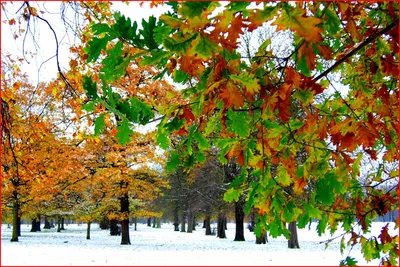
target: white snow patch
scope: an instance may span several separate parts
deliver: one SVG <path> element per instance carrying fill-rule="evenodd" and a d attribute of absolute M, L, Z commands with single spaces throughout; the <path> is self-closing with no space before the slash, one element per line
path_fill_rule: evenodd
<path fill-rule="evenodd" d="M 7 266 L 17 265 L 22 266 L 58 266 L 63 265 L 120 266 L 147 265 L 160 266 L 171 265 L 175 266 L 202 265 L 248 266 L 261 265 L 310 266 L 339 265 L 340 260 L 345 258 L 348 254 L 341 255 L 339 248 L 340 238 L 330 243 L 327 249 L 320 242 L 330 238 L 329 234 L 319 237 L 316 231 L 316 224 L 312 224 L 311 230 L 305 229 L 298 229 L 300 249 L 287 249 L 287 241 L 284 237 L 274 238 L 268 237 L 269 242 L 265 245 L 255 245 L 255 235 L 245 228 L 245 242 L 234 242 L 235 224 L 231 222 L 228 226 L 227 239 L 220 239 L 215 236 L 205 236 L 205 231 L 199 225 L 193 233 L 174 232 L 172 224 L 163 224 L 161 229 L 148 227 L 142 224 L 138 224 L 138 230 L 134 231 L 133 226 L 130 227 L 130 237 L 131 245 L 120 245 L 120 236 L 110 236 L 108 230 L 100 230 L 97 224 L 92 225 L 91 240 L 86 240 L 86 225 L 69 224 L 63 232 L 57 233 L 55 229 L 45 230 L 41 232 L 30 233 L 30 225 L 22 225 L 22 235 L 17 242 L 10 242 L 11 230 L 7 225 L 2 225 L 1 234 L 1 266 Z M 352 251 L 351 255 L 357 259 L 359 265 L 368 265 L 375 266 L 379 265 L 379 259 L 368 263 L 364 260 L 358 247 Z M 379 232 L 386 223 L 373 223 L 373 232 Z"/>

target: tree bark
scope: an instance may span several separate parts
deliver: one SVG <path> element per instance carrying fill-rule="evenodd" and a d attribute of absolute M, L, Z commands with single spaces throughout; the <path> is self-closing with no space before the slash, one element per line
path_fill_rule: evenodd
<path fill-rule="evenodd" d="M 244 204 L 245 204 L 244 200 L 240 198 L 239 201 L 235 202 L 235 226 L 236 224 L 235 231 L 235 236 L 234 241 L 245 241 L 244 232 L 244 219 L 245 215 L 244 210 Z"/>
<path fill-rule="evenodd" d="M 151 227 L 151 217 L 147 218 L 147 226 L 150 227 Z"/>
<path fill-rule="evenodd" d="M 134 217 L 134 231 L 137 231 L 137 217 Z"/>
<path fill-rule="evenodd" d="M 161 218 L 157 218 L 156 223 L 156 228 L 161 228 Z"/>
<path fill-rule="evenodd" d="M 51 227 L 50 223 L 47 218 L 47 216 L 45 216 L 45 223 L 43 229 L 51 229 Z"/>
<path fill-rule="evenodd" d="M 155 217 L 153 217 L 152 224 L 152 228 L 156 228 L 156 222 L 157 218 Z"/>
<path fill-rule="evenodd" d="M 174 212 L 173 216 L 174 214 L 174 224 L 173 222 L 174 227 L 174 231 L 179 231 L 179 208 L 177 204 L 175 206 Z"/>
<path fill-rule="evenodd" d="M 212 235 L 211 228 L 211 218 L 210 214 L 207 214 L 205 219 L 204 222 L 204 226 L 206 230 L 205 233 L 205 235 Z"/>
<path fill-rule="evenodd" d="M 256 244 L 266 244 L 267 240 L 267 236 L 265 231 L 263 231 L 259 237 L 256 237 Z"/>
<path fill-rule="evenodd" d="M 86 239 L 89 240 L 90 240 L 90 232 L 91 222 L 87 222 L 87 226 Z"/>
<path fill-rule="evenodd" d="M 18 221 L 19 213 L 19 207 L 18 198 L 17 196 L 14 200 L 13 207 L 13 225 L 11 242 L 18 242 L 18 238 L 19 234 L 18 233 L 18 229 L 20 226 Z M 15 193 L 14 196 L 16 195 Z"/>
<path fill-rule="evenodd" d="M 65 230 L 64 225 L 64 221 L 65 221 L 63 217 L 61 217 L 61 229 L 59 230 Z"/>
<path fill-rule="evenodd" d="M 180 232 L 186 232 L 186 216 L 185 212 L 182 212 L 181 224 L 181 228 Z"/>
<path fill-rule="evenodd" d="M 57 228 L 57 232 L 61 232 L 61 218 L 62 217 L 58 216 L 58 223 Z"/>
<path fill-rule="evenodd" d="M 192 211 L 189 211 L 188 216 L 188 220 L 187 233 L 191 233 L 193 232 L 194 216 Z"/>
<path fill-rule="evenodd" d="M 40 226 L 40 216 L 39 219 L 35 218 L 32 220 L 32 224 L 30 232 L 36 232 L 41 231 Z"/>
<path fill-rule="evenodd" d="M 288 248 L 292 248 L 290 249 L 296 248 L 300 248 L 298 240 L 297 229 L 297 222 L 293 222 L 289 223 L 289 228 L 288 226 L 290 233 L 291 231 L 290 238 L 288 241 Z"/>
<path fill-rule="evenodd" d="M 123 219 L 121 221 L 121 245 L 130 245 L 129 228 L 129 199 L 128 194 L 125 194 L 124 196 L 120 198 L 121 211 Z"/>
<path fill-rule="evenodd" d="M 219 214 L 218 218 L 217 227 L 217 237 L 222 239 L 225 238 L 226 238 L 225 228 L 226 226 L 226 218 L 225 214 Z"/>
<path fill-rule="evenodd" d="M 115 236 L 120 235 L 120 230 L 116 219 L 112 219 L 111 221 L 110 219 L 110 234 L 111 236 Z"/>

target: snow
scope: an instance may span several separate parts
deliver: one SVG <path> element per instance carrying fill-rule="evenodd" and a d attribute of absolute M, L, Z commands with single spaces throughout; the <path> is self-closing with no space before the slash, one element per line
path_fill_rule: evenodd
<path fill-rule="evenodd" d="M 112 266 L 155 265 L 160 266 L 171 265 L 175 266 L 202 265 L 248 266 L 253 265 L 267 265 L 306 266 L 339 265 L 340 260 L 346 258 L 347 252 L 341 255 L 339 248 L 340 238 L 330 243 L 327 249 L 320 242 L 332 237 L 328 234 L 319 237 L 315 230 L 316 224 L 312 224 L 311 229 L 298 229 L 300 249 L 287 249 L 287 241 L 284 237 L 274 238 L 268 237 L 269 243 L 262 245 L 255 244 L 255 235 L 245 228 L 245 242 L 234 242 L 235 224 L 230 223 L 226 232 L 228 238 L 220 239 L 215 236 L 205 236 L 205 231 L 199 226 L 191 233 L 174 232 L 172 224 L 163 224 L 160 229 L 149 227 L 143 224 L 138 224 L 138 230 L 134 231 L 133 226 L 130 227 L 130 237 L 131 245 L 120 245 L 120 236 L 110 236 L 108 230 L 100 230 L 97 224 L 93 224 L 91 228 L 91 240 L 86 240 L 86 225 L 69 224 L 64 231 L 58 234 L 54 228 L 49 230 L 42 229 L 42 232 L 30 233 L 30 225 L 21 225 L 22 235 L 17 242 L 10 242 L 12 229 L 2 224 L 1 233 L 1 266 L 23 265 L 28 266 L 66 266 L 70 265 L 91 266 Z M 352 250 L 350 255 L 358 260 L 358 264 L 375 266 L 379 265 L 379 259 L 368 263 L 364 260 L 359 247 Z M 373 223 L 373 232 L 379 232 L 386 223 Z"/>

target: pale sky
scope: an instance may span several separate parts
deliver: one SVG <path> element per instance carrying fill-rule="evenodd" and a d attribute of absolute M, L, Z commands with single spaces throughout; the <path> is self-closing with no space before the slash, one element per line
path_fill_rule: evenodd
<path fill-rule="evenodd" d="M 37 53 L 34 57 L 26 55 L 27 61 L 23 61 L 22 70 L 28 73 L 34 85 L 38 81 L 49 81 L 57 76 L 57 68 L 55 56 L 56 48 L 56 42 L 52 32 L 44 21 L 36 20 L 36 26 L 31 19 L 31 27 L 33 30 L 27 36 L 25 40 L 25 51 L 29 51 Z M 45 14 L 39 14 L 45 19 L 49 21 L 56 32 L 58 40 L 61 44 L 59 48 L 59 58 L 61 67 L 63 71 L 67 71 L 69 59 L 71 56 L 69 52 L 69 47 L 79 40 L 70 34 L 66 35 L 65 27 L 60 18 L 61 1 L 49 2 L 36 1 L 30 2 L 31 6 L 46 12 Z M 6 5 L 7 12 L 1 9 L 1 44 L 2 56 L 7 52 L 22 57 L 23 53 L 23 40 L 24 36 L 20 37 L 16 40 L 12 37 L 14 33 L 8 24 L 8 20 L 16 16 L 16 13 L 23 3 L 21 2 L 8 2 Z M 162 6 L 155 8 L 150 8 L 150 2 L 143 3 L 143 7 L 138 6 L 140 2 L 132 2 L 127 5 L 121 2 L 113 2 L 112 8 L 119 11 L 124 15 L 130 17 L 132 21 L 137 21 L 140 26 L 143 18 L 147 18 L 152 15 L 157 17 L 169 9 L 169 6 Z M 73 19 L 74 12 L 69 6 L 66 10 L 66 18 Z M 26 28 L 26 23 L 21 28 Z M 33 40 L 32 33 L 35 37 Z M 40 67 L 39 77 L 38 73 Z"/>

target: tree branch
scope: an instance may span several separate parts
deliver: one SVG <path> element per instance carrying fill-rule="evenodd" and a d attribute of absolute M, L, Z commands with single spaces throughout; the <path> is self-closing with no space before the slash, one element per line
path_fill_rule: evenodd
<path fill-rule="evenodd" d="M 323 77 L 327 75 L 341 64 L 351 57 L 367 45 L 371 43 L 373 41 L 380 36 L 384 34 L 397 25 L 396 23 L 392 23 L 380 31 L 372 35 L 367 38 L 359 45 L 350 52 L 344 56 L 340 59 L 334 64 L 322 73 L 313 79 L 314 82 L 316 82 Z"/>

